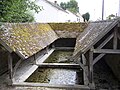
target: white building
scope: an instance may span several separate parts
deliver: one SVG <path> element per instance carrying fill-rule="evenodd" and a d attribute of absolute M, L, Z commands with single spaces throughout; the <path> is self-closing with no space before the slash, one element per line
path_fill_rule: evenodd
<path fill-rule="evenodd" d="M 118 12 L 118 16 L 120 16 L 120 0 L 119 1 L 119 7 Z"/>
<path fill-rule="evenodd" d="M 67 17 L 68 21 L 71 22 L 83 22 L 83 19 L 80 13 L 75 14 L 67 10 L 66 11 L 68 12 Z"/>
<path fill-rule="evenodd" d="M 39 13 L 35 13 L 34 15 L 36 23 L 37 22 L 45 23 L 48 22 L 76 22 L 83 21 L 82 19 L 81 21 L 79 16 L 74 14 L 69 11 L 64 10 L 58 5 L 57 4 L 56 0 L 55 3 L 53 3 L 47 0 L 36 0 L 36 4 L 40 6 L 42 6 L 43 9 Z"/>

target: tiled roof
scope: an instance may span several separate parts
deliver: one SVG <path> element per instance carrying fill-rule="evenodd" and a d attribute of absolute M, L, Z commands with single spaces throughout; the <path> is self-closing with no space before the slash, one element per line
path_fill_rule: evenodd
<path fill-rule="evenodd" d="M 3 25 L 2 24 L 0 31 L 0 39 L 8 45 L 8 47 L 10 47 L 14 52 L 18 51 L 20 53 L 26 58 L 30 57 L 31 56 L 47 46 L 48 45 L 55 41 L 55 40 L 59 38 L 58 37 L 51 27 L 50 28 L 49 24 L 32 23 L 33 24 L 28 23 L 20 24 L 21 23 L 17 24 L 11 23 L 13 24 L 8 23 Z"/>
<path fill-rule="evenodd" d="M 78 54 L 83 53 L 90 49 L 92 45 L 93 45 L 99 41 L 106 33 L 107 35 L 107 31 L 108 33 L 117 23 L 118 25 L 118 20 L 117 19 L 115 20 L 106 21 L 102 21 L 92 22 L 88 24 L 88 27 L 84 30 L 85 31 L 81 33 L 78 37 L 76 41 L 76 44 L 73 56 L 76 56 Z"/>
<path fill-rule="evenodd" d="M 0 28 L 0 43 L 7 48 L 7 50 L 11 52 L 13 51 L 17 53 L 20 57 L 27 58 L 33 55 L 39 51 L 43 49 L 49 45 L 60 37 L 61 38 L 75 38 L 83 31 L 86 26 L 84 23 L 48 23 L 50 24 L 42 23 L 44 24 L 40 23 L 4 23 Z"/>

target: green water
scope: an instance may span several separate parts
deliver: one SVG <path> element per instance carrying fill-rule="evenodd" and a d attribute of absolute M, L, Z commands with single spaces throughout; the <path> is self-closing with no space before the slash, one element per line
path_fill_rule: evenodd
<path fill-rule="evenodd" d="M 28 82 L 37 82 L 42 83 L 57 84 L 80 84 L 78 83 L 83 84 L 82 77 L 83 73 L 82 75 L 82 71 L 79 70 L 81 69 L 65 69 L 61 68 L 63 69 L 59 68 L 55 69 L 56 68 L 39 68 L 25 81 Z M 50 55 L 50 57 L 44 62 L 47 63 L 73 63 L 69 60 L 72 55 L 73 51 L 56 51 L 54 52 Z M 78 80 L 78 77 L 81 77 L 81 79 L 79 78 Z"/>
<path fill-rule="evenodd" d="M 63 50 L 64 51 L 57 50 L 59 51 L 54 51 L 50 56 L 49 58 L 45 60 L 45 63 L 72 63 L 72 61 L 70 61 L 71 56 L 72 58 L 73 51 L 71 50 L 67 51 Z"/>
<path fill-rule="evenodd" d="M 57 84 L 76 84 L 80 83 L 80 80 L 78 83 L 77 77 L 78 79 L 78 73 L 80 73 L 80 71 L 79 70 L 67 69 L 58 69 L 44 68 L 40 68 L 36 70 L 26 81 L 27 82 L 37 82 L 42 83 Z"/>

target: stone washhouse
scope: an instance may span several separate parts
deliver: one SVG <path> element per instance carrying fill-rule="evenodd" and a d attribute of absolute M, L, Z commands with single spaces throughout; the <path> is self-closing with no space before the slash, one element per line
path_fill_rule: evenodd
<path fill-rule="evenodd" d="M 16 86 L 39 87 L 44 87 L 61 88 L 86 90 L 95 89 L 93 70 L 94 68 L 93 66 L 103 57 L 107 55 L 108 55 L 107 58 L 111 57 L 107 54 L 120 54 L 120 46 L 119 48 L 120 40 L 120 19 L 118 18 L 113 20 L 101 21 L 91 22 L 87 24 L 85 23 L 6 23 L 1 25 L 0 28 L 0 41 L 1 51 L 3 55 L 1 55 L 2 58 L 6 58 L 4 62 L 1 58 L 1 63 L 0 68 L 4 69 L 5 70 L 0 70 L 0 74 L 5 73 L 6 70 L 10 71 L 9 72 L 9 77 L 8 84 L 11 85 Z M 84 84 L 82 85 L 56 85 L 58 84 L 53 85 L 44 83 L 39 83 L 23 82 L 39 67 L 60 67 L 69 68 L 67 67 L 83 69 L 83 78 Z M 72 60 L 78 62 L 75 64 L 67 64 L 69 63 L 63 64 L 58 63 L 56 64 L 51 63 L 49 64 L 44 64 L 43 61 L 56 49 L 69 49 L 70 47 L 65 47 L 65 42 L 62 41 L 66 40 L 67 39 L 73 39 L 75 44 L 73 55 L 71 59 Z M 118 63 L 119 58 L 118 61 L 109 60 L 108 62 L 116 76 L 120 79 L 119 66 L 120 68 L 119 64 L 115 65 L 118 67 L 116 67 L 109 62 L 111 62 Z M 74 43 L 72 42 L 67 42 L 69 46 Z M 63 42 L 62 45 L 58 42 L 59 41 Z M 6 57 L 4 57 L 5 54 Z M 62 47 L 60 46 L 63 45 Z"/>

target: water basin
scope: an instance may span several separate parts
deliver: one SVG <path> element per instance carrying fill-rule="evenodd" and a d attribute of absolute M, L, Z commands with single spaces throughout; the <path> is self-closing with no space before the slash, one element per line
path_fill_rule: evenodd
<path fill-rule="evenodd" d="M 28 82 L 34 82 L 54 84 L 81 84 L 82 86 L 83 82 L 83 73 L 81 72 L 84 72 L 80 69 L 64 68 L 66 69 L 62 68 L 52 68 L 44 67 L 46 68 L 40 67 L 25 81 Z M 70 59 L 73 53 L 73 50 L 65 50 L 59 51 L 61 50 L 57 50 L 53 52 L 48 58 L 49 59 L 46 59 L 44 63 L 75 63 L 71 61 L 70 60 Z"/>
<path fill-rule="evenodd" d="M 73 50 L 56 50 L 49 56 L 51 57 L 48 57 L 45 61 L 45 63 L 73 63 L 73 61 L 70 61 L 71 56 L 72 58 Z"/>
<path fill-rule="evenodd" d="M 42 83 L 57 84 L 83 84 L 82 75 L 82 71 L 81 70 L 71 69 L 60 69 L 56 68 L 58 69 L 53 68 L 55 69 L 51 68 L 39 68 L 25 81 L 28 82 L 35 82 L 39 83 L 37 82 Z"/>

